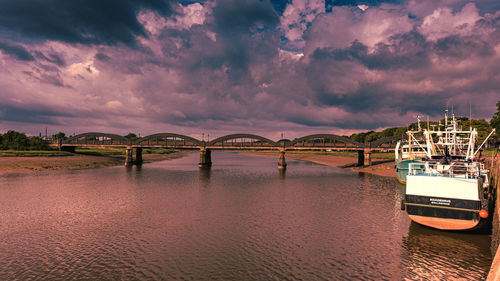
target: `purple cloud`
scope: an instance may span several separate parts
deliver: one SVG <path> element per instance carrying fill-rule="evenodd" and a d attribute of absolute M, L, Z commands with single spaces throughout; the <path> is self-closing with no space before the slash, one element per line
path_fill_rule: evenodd
<path fill-rule="evenodd" d="M 123 8 L 115 9 L 112 4 L 101 13 L 114 12 L 107 19 L 84 18 L 73 5 L 69 7 L 57 2 L 54 9 L 64 15 L 63 19 L 47 19 L 44 24 L 61 24 L 74 18 L 75 25 L 63 28 L 60 34 L 47 33 L 44 27 L 13 27 L 13 16 L 0 19 L 0 69 L 0 110 L 1 130 L 20 128 L 35 134 L 44 126 L 68 132 L 103 131 L 124 134 L 133 131 L 144 135 L 156 132 L 175 132 L 197 136 L 203 132 L 218 136 L 228 133 L 245 132 L 260 134 L 277 139 L 284 130 L 288 138 L 319 132 L 343 134 L 392 126 L 404 126 L 413 121 L 416 114 L 439 118 L 444 108 L 453 106 L 458 114 L 468 115 L 470 102 L 475 117 L 490 118 L 495 110 L 500 82 L 500 12 L 496 6 L 461 2 L 412 1 L 402 4 L 380 3 L 363 6 L 333 6 L 322 1 L 293 1 L 277 10 L 274 2 L 252 0 L 218 0 L 187 4 L 150 1 L 143 5 L 128 0 Z M 17 16 L 23 18 L 29 12 L 21 9 Z M 96 30 L 110 22 L 110 28 Z M 100 6 L 95 2 L 88 9 Z"/>

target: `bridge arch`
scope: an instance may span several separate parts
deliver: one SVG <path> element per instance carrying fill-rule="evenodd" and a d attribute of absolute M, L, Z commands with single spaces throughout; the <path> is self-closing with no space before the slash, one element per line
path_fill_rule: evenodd
<path fill-rule="evenodd" d="M 375 148 L 383 146 L 385 144 L 389 144 L 396 141 L 403 140 L 407 137 L 405 134 L 401 134 L 403 135 L 399 135 L 387 137 L 382 138 L 369 143 L 369 147 L 371 148 Z"/>
<path fill-rule="evenodd" d="M 74 136 L 62 142 L 62 144 L 86 145 L 130 145 L 131 141 L 128 139 L 122 136 L 114 134 L 103 133 L 97 132 L 89 132 Z"/>
<path fill-rule="evenodd" d="M 230 134 L 232 135 L 228 135 L 217 138 L 211 141 L 206 145 L 211 146 L 215 146 L 219 143 L 223 144 L 225 142 L 230 140 L 243 139 L 251 139 L 259 141 L 257 142 L 252 142 L 254 143 L 258 143 L 262 146 L 263 146 L 267 144 L 273 147 L 275 147 L 279 146 L 277 143 L 267 138 L 260 136 L 252 134 Z"/>
<path fill-rule="evenodd" d="M 312 134 L 314 135 L 303 136 L 305 137 L 298 138 L 287 144 L 287 147 L 291 147 L 295 146 L 301 142 L 306 143 L 304 142 L 315 140 L 332 140 L 336 142 L 341 142 L 346 144 L 350 144 L 352 147 L 357 148 L 363 148 L 366 146 L 362 143 L 358 142 L 346 137 L 332 134 Z"/>
<path fill-rule="evenodd" d="M 160 146 L 164 145 L 171 146 L 184 145 L 201 146 L 202 142 L 192 137 L 184 135 L 172 133 L 159 133 L 143 137 L 133 142 L 133 145 L 144 146 Z"/>

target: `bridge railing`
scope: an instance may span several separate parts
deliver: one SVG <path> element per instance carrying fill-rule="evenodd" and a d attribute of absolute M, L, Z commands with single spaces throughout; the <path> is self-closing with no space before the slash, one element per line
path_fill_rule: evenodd
<path fill-rule="evenodd" d="M 250 134 L 232 134 L 217 138 L 211 141 L 201 141 L 195 138 L 183 135 L 171 133 L 162 133 L 150 135 L 133 141 L 118 135 L 92 132 L 75 136 L 62 142 L 63 145 L 95 145 L 114 146 L 157 147 L 190 148 L 204 147 L 227 148 L 264 148 L 305 149 L 309 148 L 314 149 L 328 148 L 349 149 L 372 149 L 376 148 L 385 149 L 389 149 L 394 148 L 395 144 L 398 140 L 405 139 L 404 135 L 383 138 L 370 143 L 361 143 L 346 137 L 330 134 L 320 134 L 310 135 L 295 139 L 292 141 L 281 141 L 276 142 L 261 136 Z"/>

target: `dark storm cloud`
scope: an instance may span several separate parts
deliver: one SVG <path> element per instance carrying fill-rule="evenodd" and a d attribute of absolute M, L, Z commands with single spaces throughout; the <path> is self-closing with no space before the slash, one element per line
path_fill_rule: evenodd
<path fill-rule="evenodd" d="M 101 53 L 97 53 L 95 56 L 96 59 L 102 61 L 104 61 L 105 62 L 110 60 L 110 57 L 105 54 Z"/>
<path fill-rule="evenodd" d="M 271 0 L 271 2 L 276 12 L 281 15 L 284 11 L 287 5 L 293 1 L 291 0 Z"/>
<path fill-rule="evenodd" d="M 472 103 L 477 102 L 473 95 L 491 96 L 499 80 L 491 75 L 489 79 L 485 74 L 495 72 L 489 64 L 484 64 L 484 70 L 478 71 L 474 59 L 482 60 L 495 57 L 494 45 L 498 42 L 494 35 L 486 36 L 482 33 L 470 33 L 445 36 L 434 41 L 430 41 L 423 35 L 414 29 L 409 32 L 395 34 L 385 40 L 372 46 L 368 46 L 356 40 L 346 48 L 332 47 L 317 48 L 310 54 L 308 63 L 298 65 L 305 68 L 304 74 L 308 81 L 308 87 L 312 90 L 311 101 L 320 108 L 337 107 L 353 114 L 364 113 L 391 112 L 401 116 L 418 113 L 437 117 L 448 104 Z M 328 121 L 299 116 L 300 118 L 291 117 L 290 120 L 309 126 L 333 125 L 342 128 L 370 128 L 397 125 L 398 121 L 387 119 L 359 120 L 352 118 Z M 484 22 L 479 22 L 486 30 L 499 29 L 495 26 L 496 16 L 491 16 Z M 367 69 L 377 76 L 376 82 L 366 76 Z M 455 67 L 451 65 L 468 63 L 467 67 Z M 456 81 L 468 81 L 465 85 Z M 312 32 L 312 36 L 320 36 Z M 423 87 L 430 88 L 425 91 Z"/>
<path fill-rule="evenodd" d="M 217 33 L 227 33 L 231 34 L 243 32 L 244 33 L 251 33 L 264 28 L 275 28 L 279 23 L 279 17 L 271 4 L 268 0 L 263 1 L 247 0 L 220 0 L 214 9 L 213 14 L 215 22 Z"/>
<path fill-rule="evenodd" d="M 64 113 L 48 108 L 41 108 L 39 109 L 31 107 L 25 108 L 14 106 L 4 105 L 0 105 L 0 120 L 6 121 L 21 122 L 25 123 L 46 124 L 58 124 L 60 123 L 53 118 L 56 117 L 70 117 L 70 114 Z"/>
<path fill-rule="evenodd" d="M 60 56 L 57 54 L 51 53 L 53 54 L 47 54 L 47 55 L 39 51 L 36 51 L 34 52 L 37 57 L 46 61 L 57 65 L 58 66 L 65 66 L 66 63 L 65 62 L 64 58 Z"/>
<path fill-rule="evenodd" d="M 135 36 L 146 36 L 146 32 L 135 16 L 142 9 L 150 9 L 162 15 L 169 15 L 175 12 L 170 0 L 149 0 L 145 1 L 139 0 L 108 0 L 104 1 L 98 0 L 47 0 L 43 1 L 35 0 L 18 1 L 0 0 L 0 32 L 14 37 L 19 35 L 29 39 L 56 40 L 71 43 L 114 45 L 120 43 L 134 47 L 136 43 Z"/>
<path fill-rule="evenodd" d="M 383 3 L 397 4 L 401 4 L 405 1 L 399 0 L 348 0 L 325 0 L 325 4 L 328 6 L 354 6 L 361 5 L 378 6 Z"/>
<path fill-rule="evenodd" d="M 447 37 L 438 40 L 434 46 L 435 52 L 440 56 L 445 56 L 449 57 L 462 58 L 466 56 L 476 55 L 482 57 L 492 56 L 495 53 L 494 48 L 489 42 L 484 41 L 479 38 L 470 37 L 466 38 L 465 38 L 456 35 Z"/>
<path fill-rule="evenodd" d="M 279 39 L 277 36 L 276 28 L 279 23 L 279 17 L 269 1 L 241 0 L 223 0 L 218 2 L 213 11 L 214 26 L 213 28 L 218 37 L 217 40 L 221 40 L 223 51 L 223 59 L 229 69 L 229 74 L 237 83 L 247 76 L 250 65 L 258 61 L 261 57 L 267 55 L 256 53 L 259 51 L 268 52 L 269 43 L 265 40 L 271 41 L 271 44 L 277 43 Z M 262 48 L 257 51 L 256 47 Z"/>
<path fill-rule="evenodd" d="M 403 0 L 353 0 L 325 0 L 325 7 L 327 12 L 331 12 L 332 8 L 336 6 L 355 6 L 353 7 L 360 5 L 374 6 L 378 6 L 385 3 L 390 4 L 399 5 L 401 4 L 405 1 Z"/>
<path fill-rule="evenodd" d="M 59 73 L 56 68 L 53 67 L 48 65 L 39 64 L 37 69 L 37 67 L 36 67 L 31 71 L 25 71 L 23 72 L 25 75 L 33 80 L 59 87 L 66 87 L 66 86 L 61 78 Z M 42 69 L 43 71 L 40 70 Z"/>
<path fill-rule="evenodd" d="M 312 56 L 319 64 L 323 59 L 331 58 L 336 61 L 358 61 L 370 69 L 379 69 L 418 68 L 425 67 L 428 63 L 428 44 L 423 36 L 414 31 L 409 33 L 396 35 L 391 38 L 388 43 L 380 43 L 376 45 L 374 51 L 369 52 L 369 48 L 358 41 L 354 41 L 350 47 L 343 49 L 328 48 L 324 49 L 316 49 Z"/>
<path fill-rule="evenodd" d="M 34 58 L 23 46 L 15 44 L 8 42 L 9 41 L 0 40 L 0 51 L 1 51 L 6 54 L 9 55 L 18 60 L 27 61 L 32 61 L 36 60 Z"/>
<path fill-rule="evenodd" d="M 500 10 L 500 1 L 496 0 L 483 0 L 481 1 L 475 1 L 476 4 L 482 14 L 487 13 L 494 13 Z"/>
<path fill-rule="evenodd" d="M 189 30 L 185 29 L 180 30 L 171 28 L 165 28 L 158 37 L 162 47 L 162 52 L 165 57 L 164 61 L 168 67 L 174 67 L 184 73 L 183 77 L 187 78 L 186 87 L 190 91 L 197 91 L 196 87 L 205 87 L 215 82 L 213 78 L 218 77 L 220 83 L 229 83 L 243 85 L 252 83 L 250 75 L 251 68 L 258 65 L 269 65 L 269 59 L 277 55 L 279 46 L 279 32 L 275 29 L 280 20 L 269 1 L 243 0 L 225 0 L 217 2 L 209 22 L 204 25 L 193 25 Z M 211 93 L 217 96 L 226 90 Z M 215 39 L 208 36 L 210 32 L 214 33 Z M 225 77 L 221 72 L 225 73 L 230 77 Z M 235 97 L 238 97 L 238 93 L 234 93 Z"/>

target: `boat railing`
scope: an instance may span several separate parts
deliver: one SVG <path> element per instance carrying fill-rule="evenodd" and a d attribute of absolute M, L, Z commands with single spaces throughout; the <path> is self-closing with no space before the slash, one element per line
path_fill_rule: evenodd
<path fill-rule="evenodd" d="M 477 178 L 482 174 L 480 173 L 485 173 L 484 164 L 476 162 L 458 161 L 452 161 L 449 163 L 443 163 L 440 161 L 435 161 L 429 160 L 422 163 L 409 163 L 409 168 L 408 175 L 424 175 L 429 176 L 452 177 Z"/>

